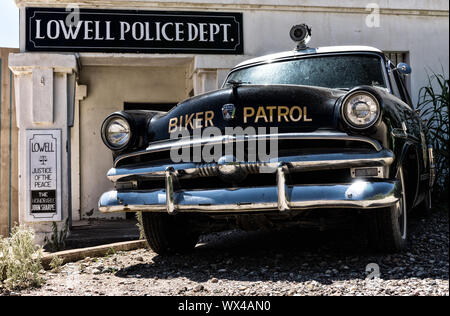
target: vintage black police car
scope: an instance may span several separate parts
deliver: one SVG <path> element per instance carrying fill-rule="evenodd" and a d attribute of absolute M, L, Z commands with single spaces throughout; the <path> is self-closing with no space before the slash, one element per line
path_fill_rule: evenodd
<path fill-rule="evenodd" d="M 428 211 L 431 206 L 430 192 L 434 181 L 433 151 L 428 145 L 421 121 L 414 109 L 405 84 L 405 76 L 412 71 L 407 64 L 393 65 L 378 48 L 356 46 L 310 48 L 306 46 L 312 30 L 303 24 L 292 27 L 291 36 L 298 44 L 295 50 L 254 59 L 240 64 L 231 70 L 222 88 L 184 101 L 167 113 L 147 111 L 120 111 L 107 116 L 102 126 L 102 140 L 113 152 L 114 164 L 106 176 L 115 184 L 115 190 L 104 193 L 99 202 L 100 212 L 142 212 L 143 227 L 150 247 L 157 253 L 186 250 L 194 247 L 200 234 L 238 227 L 247 230 L 294 225 L 338 226 L 350 223 L 365 231 L 371 244 L 380 250 L 397 251 L 404 249 L 407 238 L 407 215 L 413 208 Z M 273 144 L 275 154 L 266 154 Z"/>

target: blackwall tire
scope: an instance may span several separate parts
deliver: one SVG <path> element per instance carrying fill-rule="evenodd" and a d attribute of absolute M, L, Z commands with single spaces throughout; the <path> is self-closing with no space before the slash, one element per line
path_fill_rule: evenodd
<path fill-rule="evenodd" d="M 407 219 L 406 194 L 404 188 L 404 181 L 402 168 L 399 168 L 397 175 L 397 180 L 401 181 L 401 198 L 397 204 L 391 207 L 373 211 L 368 220 L 368 234 L 370 245 L 376 250 L 386 252 L 399 252 L 405 249 L 407 242 Z"/>
<path fill-rule="evenodd" d="M 415 209 L 417 213 L 419 216 L 427 218 L 431 216 L 432 212 L 432 197 L 431 190 L 428 190 L 424 199 Z"/>
<path fill-rule="evenodd" d="M 142 223 L 145 236 L 149 247 L 155 252 L 159 254 L 164 254 L 176 252 L 183 253 L 193 250 L 199 239 L 199 235 L 193 232 L 188 226 L 184 216 L 178 215 L 169 215 L 165 213 L 156 213 L 142 212 Z"/>

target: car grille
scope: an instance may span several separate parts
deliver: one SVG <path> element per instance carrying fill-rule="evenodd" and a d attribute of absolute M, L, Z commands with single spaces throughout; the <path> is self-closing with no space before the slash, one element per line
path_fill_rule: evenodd
<path fill-rule="evenodd" d="M 349 151 L 356 149 L 361 150 L 373 150 L 373 146 L 368 143 L 358 141 L 340 140 L 290 140 L 278 140 L 278 156 L 281 157 L 288 155 L 298 155 L 316 153 L 335 153 Z M 150 163 L 171 163 L 171 152 L 170 148 L 165 150 L 147 152 L 143 152 L 138 155 L 132 155 L 121 159 L 116 163 L 116 167 L 127 165 Z M 249 161 L 248 156 L 249 143 L 246 141 L 243 147 L 244 152 L 243 154 L 244 158 L 243 161 Z M 194 151 L 191 146 L 189 161 L 195 161 L 193 155 Z M 270 152 L 270 144 L 267 140 L 265 147 L 268 155 Z M 242 147 L 238 147 L 234 143 L 233 152 L 242 150 Z M 221 147 L 221 153 L 225 154 L 227 147 L 223 144 Z M 207 172 L 208 163 L 203 160 L 198 163 L 204 163 L 205 168 L 205 172 Z M 210 152 L 212 157 L 214 155 L 214 145 Z M 204 146 L 200 146 L 201 153 L 203 152 Z"/>

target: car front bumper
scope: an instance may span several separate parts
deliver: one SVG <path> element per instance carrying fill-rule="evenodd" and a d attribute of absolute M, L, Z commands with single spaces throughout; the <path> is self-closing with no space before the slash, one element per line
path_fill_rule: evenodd
<path fill-rule="evenodd" d="M 158 171 L 149 174 L 153 176 L 163 176 L 165 180 L 165 188 L 150 190 L 132 190 L 110 191 L 103 194 L 99 202 L 99 210 L 104 213 L 134 211 L 166 212 L 170 213 L 181 212 L 221 212 L 230 213 L 256 211 L 280 211 L 319 208 L 377 208 L 390 206 L 398 202 L 401 193 L 398 182 L 385 179 L 355 179 L 351 183 L 339 184 L 297 185 L 287 185 L 286 180 L 287 175 L 296 164 L 289 164 L 282 161 L 275 169 L 277 182 L 275 186 L 212 189 L 180 190 L 174 190 L 177 174 L 186 174 L 168 166 L 162 174 Z M 347 157 L 337 161 L 335 157 L 328 155 L 327 159 L 333 160 L 333 166 L 382 166 L 386 168 L 391 164 L 393 159 L 389 152 L 384 152 L 388 156 L 369 159 L 367 157 L 351 158 Z M 330 168 L 329 164 L 325 163 L 325 154 L 313 168 Z M 297 167 L 306 165 L 311 168 L 311 160 L 303 158 L 303 163 L 298 162 Z M 150 175 L 146 172 L 140 176 Z"/>
<path fill-rule="evenodd" d="M 284 211 L 319 208 L 353 208 L 364 209 L 388 207 L 398 202 L 401 194 L 400 184 L 389 178 L 389 168 L 395 158 L 390 150 L 381 148 L 377 142 L 372 150 L 358 150 L 329 153 L 314 153 L 280 157 L 263 163 L 259 162 L 202 163 L 190 163 L 130 165 L 115 166 L 108 171 L 108 177 L 112 182 L 119 183 L 159 180 L 164 180 L 166 187 L 154 189 L 122 188 L 104 193 L 99 200 L 99 210 L 104 213 L 135 211 L 164 212 L 171 214 L 179 212 L 234 213 L 261 211 Z M 177 188 L 177 180 L 182 179 L 195 179 L 201 177 L 211 177 L 213 182 L 222 172 L 235 172 L 242 171 L 246 173 L 276 173 L 276 181 L 275 185 L 234 188 L 203 188 L 195 189 Z M 336 169 L 347 169 L 351 170 L 353 179 L 345 183 L 291 184 L 286 180 L 291 173 L 315 170 L 326 170 L 332 172 Z M 379 174 L 370 178 L 358 177 L 353 174 L 358 168 L 377 168 Z M 330 137 L 343 138 L 341 134 L 326 134 Z M 321 134 L 317 138 L 323 139 L 325 135 Z M 307 138 L 313 137 L 308 133 Z"/>
<path fill-rule="evenodd" d="M 99 210 L 104 213 L 133 211 L 166 212 L 170 213 L 183 212 L 230 213 L 239 213 L 253 211 L 281 211 L 320 208 L 359 208 L 364 209 L 385 207 L 393 205 L 398 202 L 401 193 L 399 183 L 394 181 L 371 182 L 358 180 L 350 184 L 320 185 L 305 185 L 297 186 L 281 185 L 265 187 L 229 189 L 199 190 L 172 192 L 164 190 L 134 191 L 110 191 L 103 194 L 99 200 Z"/>

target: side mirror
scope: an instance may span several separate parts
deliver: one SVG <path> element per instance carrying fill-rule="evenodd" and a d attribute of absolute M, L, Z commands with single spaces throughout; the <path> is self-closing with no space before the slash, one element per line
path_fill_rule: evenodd
<path fill-rule="evenodd" d="M 410 66 L 408 64 L 404 63 L 399 63 L 395 69 L 393 70 L 395 70 L 402 74 L 407 75 L 411 74 L 412 70 Z"/>

